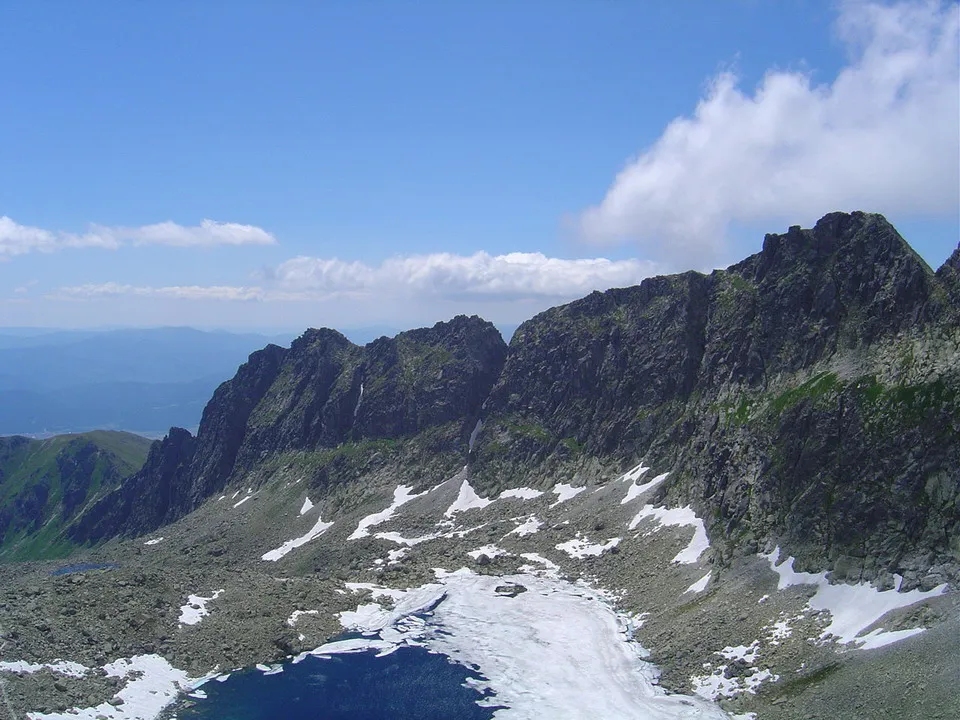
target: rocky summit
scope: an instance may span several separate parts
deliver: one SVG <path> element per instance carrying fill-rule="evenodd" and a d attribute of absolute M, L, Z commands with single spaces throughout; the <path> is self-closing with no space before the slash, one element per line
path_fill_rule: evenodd
<path fill-rule="evenodd" d="M 200 679 L 231 668 L 278 663 L 317 648 L 347 628 L 394 638 L 419 596 L 473 604 L 488 590 L 493 602 L 523 604 L 551 594 L 602 607 L 659 669 L 659 688 L 699 711 L 766 720 L 812 718 L 954 718 L 960 711 L 960 249 L 935 273 L 880 214 L 830 213 L 811 228 L 766 236 L 761 252 L 724 270 L 652 278 L 635 287 L 598 292 L 523 322 L 507 346 L 490 322 L 466 316 L 357 347 L 334 329 L 308 330 L 288 348 L 271 345 L 255 353 L 210 398 L 196 436 L 176 427 L 152 446 L 141 468 L 57 515 L 71 559 L 0 564 L 0 688 L 10 717 L 60 717 L 71 709 L 109 717 L 153 717 L 173 711 Z M 122 714 L 149 680 L 154 704 L 140 715 Z M 390 637 L 368 612 L 379 603 L 380 619 L 396 612 Z M 15 526 L 27 534 L 43 532 L 39 515 Z M 463 578 L 503 576 L 486 584 Z M 553 630 L 541 642 L 560 642 Z"/>

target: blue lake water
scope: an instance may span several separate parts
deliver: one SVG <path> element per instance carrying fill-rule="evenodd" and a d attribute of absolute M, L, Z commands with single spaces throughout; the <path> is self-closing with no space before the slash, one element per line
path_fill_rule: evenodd
<path fill-rule="evenodd" d="M 95 570 L 111 570 L 121 567 L 115 563 L 80 563 L 78 564 L 68 565 L 51 572 L 49 575 L 58 576 Z"/>
<path fill-rule="evenodd" d="M 374 651 L 334 655 L 329 658 L 308 657 L 298 664 L 286 663 L 282 673 L 267 675 L 255 669 L 233 673 L 225 682 L 209 681 L 202 688 L 208 698 L 196 700 L 192 707 L 178 709 L 175 716 L 180 720 L 489 720 L 496 708 L 479 707 L 476 702 L 485 696 L 479 691 L 463 686 L 467 678 L 480 679 L 479 675 L 445 657 L 417 647 L 403 647 L 385 657 L 377 657 Z"/>

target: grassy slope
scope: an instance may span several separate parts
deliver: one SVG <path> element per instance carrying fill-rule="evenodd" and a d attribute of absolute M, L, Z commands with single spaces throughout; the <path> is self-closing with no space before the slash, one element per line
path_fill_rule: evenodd
<path fill-rule="evenodd" d="M 41 440 L 27 440 L 20 438 L 0 438 L 0 512 L 6 516 L 0 527 L 7 531 L 0 542 L 0 561 L 27 560 L 63 556 L 73 549 L 61 534 L 64 523 L 100 493 L 113 487 L 122 479 L 137 471 L 145 460 L 151 441 L 138 435 L 115 431 L 93 431 L 87 433 L 63 435 Z M 65 502 L 65 495 L 72 489 L 74 494 L 71 502 Z M 64 477 L 64 473 L 72 471 L 72 477 Z"/>

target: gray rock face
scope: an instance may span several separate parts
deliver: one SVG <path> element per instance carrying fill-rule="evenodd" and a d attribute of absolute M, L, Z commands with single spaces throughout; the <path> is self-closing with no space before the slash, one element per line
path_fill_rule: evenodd
<path fill-rule="evenodd" d="M 493 325 L 478 318 L 461 316 L 427 329 L 414 330 L 358 348 L 333 329 L 307 330 L 288 350 L 272 345 L 251 355 L 234 378 L 219 387 L 205 409 L 196 439 L 183 429 L 172 428 L 167 437 L 154 445 L 142 470 L 83 514 L 69 531 L 78 542 L 97 541 L 120 534 L 140 535 L 184 516 L 265 459 L 288 451 L 315 451 L 374 440 L 395 440 L 447 425 L 446 445 L 456 445 L 475 423 L 481 405 L 502 368 L 507 346 Z"/>
<path fill-rule="evenodd" d="M 309 330 L 287 350 L 272 346 L 251 356 L 234 379 L 219 388 L 205 411 L 197 439 L 175 430 L 155 449 L 142 472 L 85 514 L 73 529 L 78 541 L 146 532 L 188 513 L 212 494 L 291 453 L 328 449 L 331 455 L 310 470 L 314 488 L 353 481 L 345 449 L 366 469 L 387 440 L 417 438 L 425 454 L 469 460 L 476 488 L 488 494 L 510 486 L 603 479 L 641 458 L 673 469 L 657 498 L 692 505 L 705 520 L 720 562 L 781 542 L 787 544 L 801 567 L 840 563 L 843 574 L 889 582 L 890 572 L 903 574 L 909 587 L 957 576 L 960 571 L 960 359 L 960 321 L 955 300 L 960 250 L 935 274 L 882 216 L 857 212 L 829 214 L 808 231 L 794 226 L 782 235 L 767 235 L 761 252 L 725 270 L 652 278 L 635 287 L 600 292 L 543 313 L 519 326 L 508 352 L 495 328 L 478 318 L 461 318 L 357 347 L 334 330 Z M 481 416 L 485 424 L 468 455 L 468 439 Z"/>
<path fill-rule="evenodd" d="M 787 542 L 802 564 L 824 566 L 841 556 L 855 558 L 865 578 L 900 571 L 914 585 L 929 571 L 941 578 L 959 569 L 960 428 L 957 310 L 947 299 L 950 263 L 936 276 L 880 215 L 833 213 L 811 229 L 766 236 L 762 252 L 710 277 L 694 273 L 649 280 L 637 287 L 600 293 L 546 312 L 521 325 L 513 339 L 504 370 L 484 408 L 486 428 L 476 448 L 477 485 L 492 490 L 521 483 L 539 466 L 542 476 L 597 475 L 588 460 L 598 456 L 621 467 L 639 458 L 673 464 L 671 480 L 660 491 L 674 502 L 693 505 L 706 521 L 722 558 L 752 551 L 773 539 Z"/>

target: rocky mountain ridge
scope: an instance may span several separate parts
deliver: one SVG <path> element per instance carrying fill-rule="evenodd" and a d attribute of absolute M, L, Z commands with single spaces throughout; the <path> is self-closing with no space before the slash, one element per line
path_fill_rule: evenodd
<path fill-rule="evenodd" d="M 709 712 L 756 713 L 757 720 L 956 718 L 960 600 L 957 588 L 957 396 L 960 341 L 955 303 L 958 253 L 934 274 L 879 215 L 829 215 L 814 228 L 767 237 L 762 252 L 726 270 L 655 278 L 548 310 L 520 326 L 508 349 L 488 322 L 464 317 L 358 348 L 333 330 L 310 330 L 288 350 L 271 346 L 254 354 L 209 402 L 197 437 L 177 428 L 153 446 L 143 469 L 86 509 L 68 528 L 75 540 L 89 544 L 78 567 L 51 563 L 0 564 L 0 686 L 14 710 L 113 715 L 119 698 L 148 676 L 101 677 L 111 662 L 152 662 L 199 679 L 221 668 L 265 666 L 271 672 L 353 627 L 348 618 L 396 611 L 398 602 L 454 575 L 488 587 L 500 604 L 549 588 L 591 603 L 649 651 L 663 689 L 700 696 L 671 700 L 688 710 L 714 700 Z M 58 657 L 89 668 L 82 678 L 66 675 Z"/>
<path fill-rule="evenodd" d="M 333 487 L 357 476 L 357 455 L 381 464 L 397 463 L 396 445 L 425 444 L 447 471 L 467 461 L 481 494 L 526 484 L 547 487 L 560 480 L 602 482 L 636 459 L 670 461 L 672 482 L 661 488 L 660 499 L 692 504 L 703 517 L 724 561 L 777 540 L 792 548 L 801 567 L 833 566 L 841 574 L 889 583 L 894 572 L 907 576 L 907 587 L 957 578 L 960 468 L 960 323 L 958 319 L 958 250 L 935 274 L 880 215 L 832 213 L 807 230 L 792 226 L 784 235 L 767 235 L 761 252 L 725 270 L 651 278 L 635 287 L 606 291 L 544 312 L 519 327 L 508 350 L 492 326 L 478 318 L 461 318 L 357 347 L 333 330 L 309 330 L 287 350 L 272 345 L 254 354 L 208 403 L 197 438 L 175 429 L 152 453 L 142 472 L 86 513 L 70 531 L 79 542 L 146 533 L 189 512 L 266 461 L 286 453 L 328 451 L 311 469 L 313 485 Z"/>

